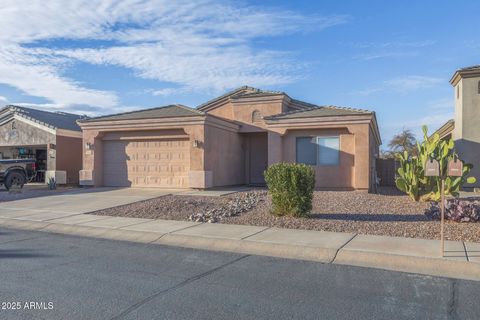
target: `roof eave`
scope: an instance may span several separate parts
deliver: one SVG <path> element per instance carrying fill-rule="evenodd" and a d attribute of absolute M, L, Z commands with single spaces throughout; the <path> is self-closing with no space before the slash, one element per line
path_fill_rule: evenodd
<path fill-rule="evenodd" d="M 459 70 L 455 71 L 455 72 L 449 82 L 450 82 L 452 86 L 456 86 L 460 80 L 462 78 L 466 78 L 480 76 L 480 69 L 476 70 Z"/>

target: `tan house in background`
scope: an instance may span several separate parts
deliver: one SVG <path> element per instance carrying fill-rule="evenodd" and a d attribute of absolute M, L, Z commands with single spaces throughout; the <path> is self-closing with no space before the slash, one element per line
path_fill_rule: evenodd
<path fill-rule="evenodd" d="M 375 162 L 381 141 L 374 111 L 328 106 L 318 106 L 293 99 L 283 92 L 265 91 L 245 86 L 207 102 L 194 109 L 179 105 L 173 105 L 157 108 L 88 119 L 79 121 L 83 134 L 83 169 L 80 173 L 81 185 L 100 186 L 124 186 L 178 188 L 206 188 L 241 184 L 260 185 L 264 184 L 263 172 L 269 164 L 280 162 L 299 162 L 312 165 L 316 172 L 316 187 L 320 189 L 355 190 L 372 190 L 375 176 Z"/>
<path fill-rule="evenodd" d="M 49 178 L 55 178 L 58 184 L 79 184 L 79 171 L 82 167 L 82 132 L 76 121 L 83 117 L 79 115 L 62 112 L 51 112 L 20 106 L 9 105 L 0 110 L 0 159 L 32 158 L 36 160 L 37 174 L 35 178 L 35 182 L 48 182 Z"/>
<path fill-rule="evenodd" d="M 436 131 L 442 138 L 451 137 L 455 140 L 455 147 L 461 159 L 474 165 L 471 175 L 477 178 L 476 184 L 466 186 L 471 187 L 480 187 L 480 65 L 460 69 L 455 72 L 450 81 L 454 88 L 455 110 L 455 116 Z"/>

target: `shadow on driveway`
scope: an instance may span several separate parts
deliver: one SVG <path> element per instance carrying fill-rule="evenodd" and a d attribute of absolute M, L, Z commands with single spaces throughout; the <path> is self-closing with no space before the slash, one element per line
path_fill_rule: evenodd
<path fill-rule="evenodd" d="M 51 255 L 40 253 L 36 250 L 28 249 L 0 249 L 0 259 L 6 259 L 11 258 L 15 259 L 22 258 L 45 258 L 54 257 Z"/>

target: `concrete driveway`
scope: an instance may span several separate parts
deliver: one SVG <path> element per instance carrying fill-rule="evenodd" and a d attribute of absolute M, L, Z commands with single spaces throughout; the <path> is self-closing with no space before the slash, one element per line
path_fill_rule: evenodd
<path fill-rule="evenodd" d="M 113 207 L 150 199 L 165 195 L 179 192 L 181 190 L 152 189 L 139 188 L 94 188 L 90 189 L 76 189 L 66 193 L 57 194 L 49 196 L 32 198 L 5 202 L 0 205 L 0 217 L 32 220 L 39 221 L 47 221 L 53 219 L 82 214 Z"/>

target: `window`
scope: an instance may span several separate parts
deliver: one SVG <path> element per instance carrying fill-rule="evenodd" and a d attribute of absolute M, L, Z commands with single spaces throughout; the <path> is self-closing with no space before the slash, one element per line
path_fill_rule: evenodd
<path fill-rule="evenodd" d="M 459 86 L 458 84 L 456 90 L 457 88 L 456 92 L 457 90 L 457 99 L 459 99 L 460 91 L 459 90 Z"/>
<path fill-rule="evenodd" d="M 317 143 L 319 147 L 318 154 L 318 164 L 323 165 L 339 165 L 339 148 L 340 150 L 339 141 L 339 137 L 317 137 Z"/>
<path fill-rule="evenodd" d="M 317 165 L 317 147 L 315 143 L 315 137 L 299 137 L 296 141 L 296 163 L 302 163 L 312 165 Z"/>
<path fill-rule="evenodd" d="M 478 85 L 477 93 L 480 94 L 480 82 L 479 80 Z"/>
<path fill-rule="evenodd" d="M 252 112 L 252 121 L 253 123 L 257 122 L 259 122 L 263 119 L 262 118 L 260 111 L 256 110 Z"/>
<path fill-rule="evenodd" d="M 312 165 L 339 165 L 340 160 L 339 156 L 340 144 L 339 137 L 298 137 L 296 140 L 296 162 Z"/>

